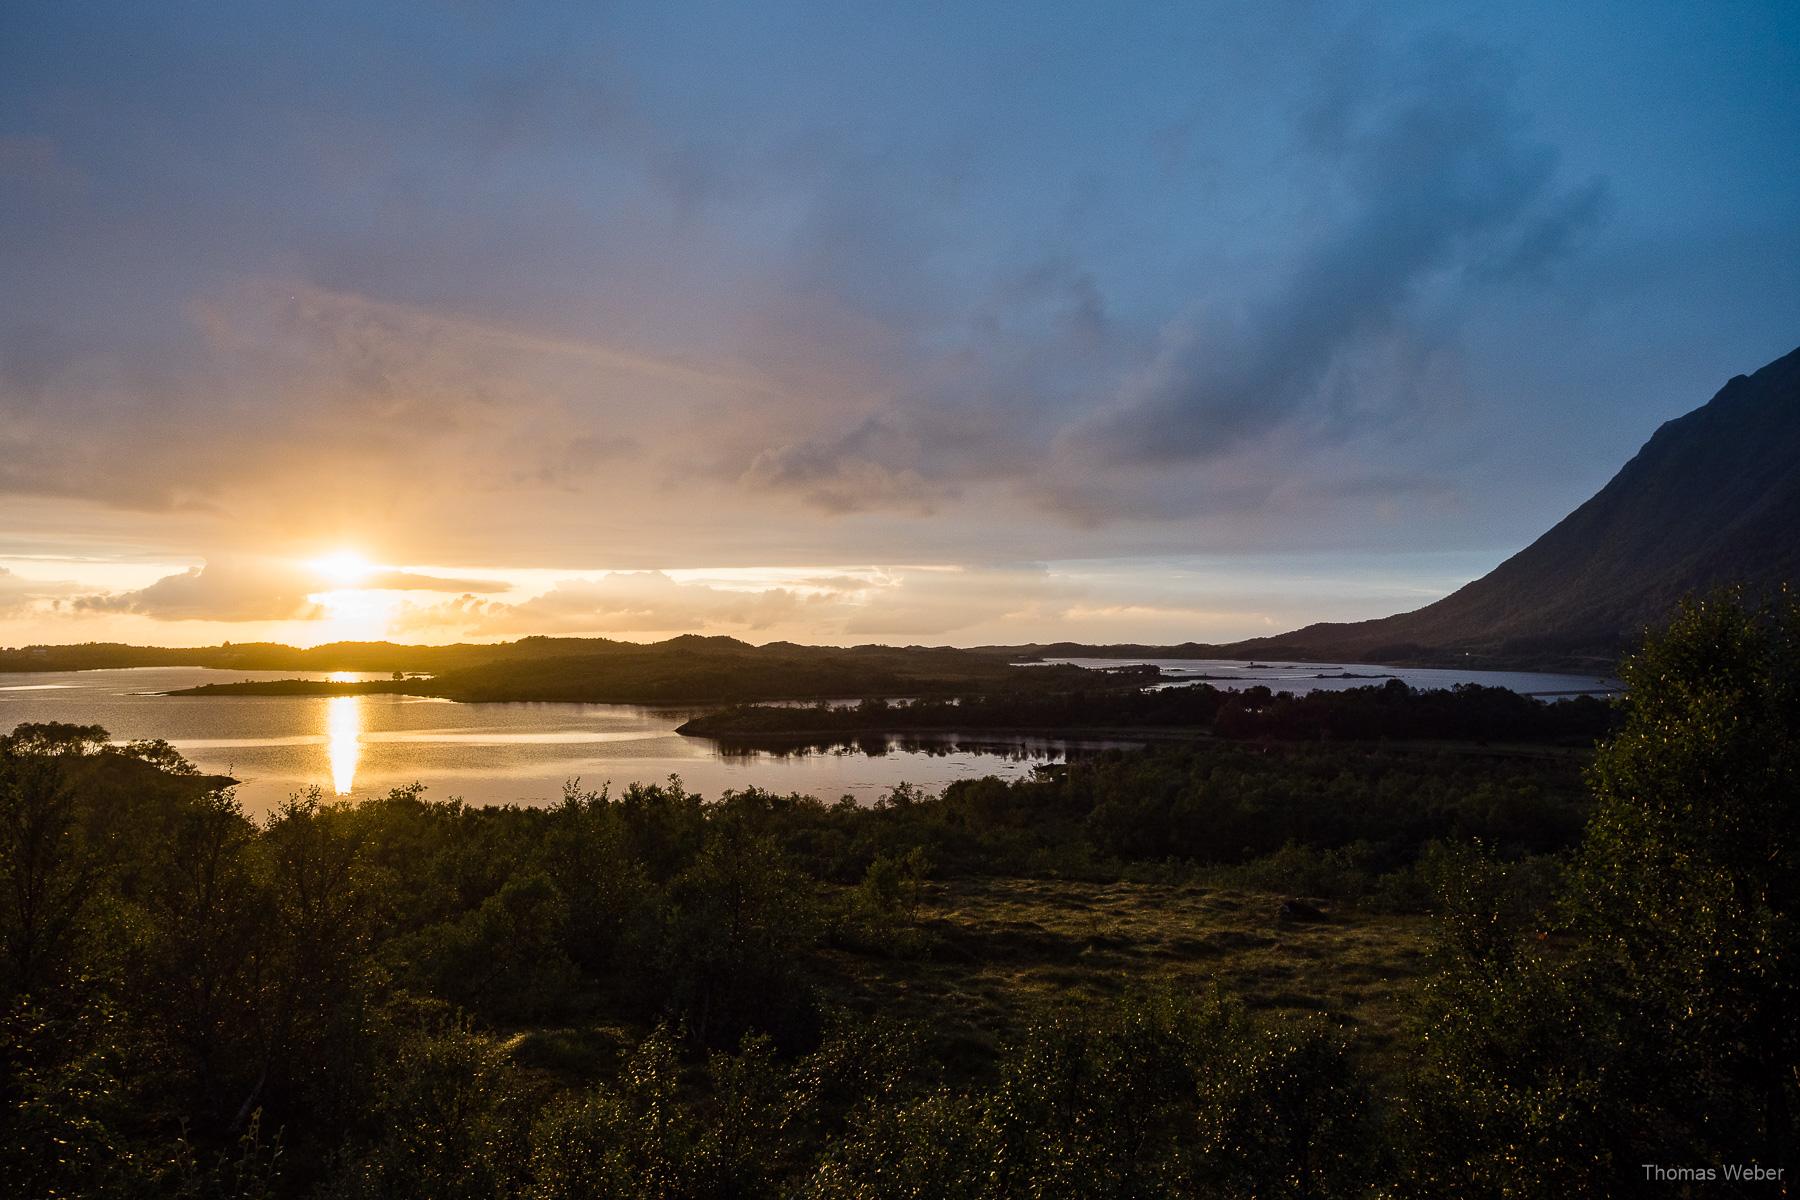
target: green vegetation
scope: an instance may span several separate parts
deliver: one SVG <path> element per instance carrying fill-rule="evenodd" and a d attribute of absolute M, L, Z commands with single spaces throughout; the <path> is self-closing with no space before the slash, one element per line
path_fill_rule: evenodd
<path fill-rule="evenodd" d="M 728 703 L 759 699 L 812 699 L 857 696 L 943 695 L 976 691 L 1003 694 L 1138 687 L 1158 677 L 1154 667 L 1097 672 L 1070 666 L 1015 668 L 1003 657 L 947 648 L 863 646 L 845 649 L 775 643 L 757 648 L 730 638 L 687 637 L 649 645 L 581 639 L 528 639 L 502 647 L 448 647 L 433 677 L 346 683 L 299 680 L 253 681 L 201 685 L 173 695 L 323 695 L 396 692 L 470 701 L 573 701 L 648 704 Z"/>
<path fill-rule="evenodd" d="M 329 696 L 372 694 L 430 694 L 430 683 L 426 680 L 409 680 L 404 675 L 399 679 L 350 681 L 294 679 L 266 680 L 248 680 L 225 683 L 208 683 L 165 693 L 171 696 Z"/>
<path fill-rule="evenodd" d="M 1088 881 L 1063 877 L 963 876 L 927 883 L 909 913 L 917 922 L 882 934 L 888 953 L 874 953 L 861 941 L 841 948 L 827 960 L 830 994 L 858 1011 L 876 1011 L 932 1029 L 964 1076 L 976 1076 L 1025 1035 L 1037 1015 L 1063 1004 L 1101 1012 L 1151 985 L 1186 995 L 1204 996 L 1216 989 L 1254 1011 L 1275 1016 L 1325 1013 L 1355 1032 L 1357 1048 L 1385 1064 L 1400 1045 L 1430 962 L 1432 922 L 1416 912 L 1374 911 L 1379 905 L 1331 905 L 1329 920 L 1284 919 L 1282 894 L 1256 872 L 1194 872 L 1186 882 Z"/>
<path fill-rule="evenodd" d="M 473 808 L 406 789 L 355 807 L 300 795 L 261 823 L 157 742 L 111 749 L 97 727 L 23 726 L 0 745 L 0 1174 L 18 1196 L 1473 1196 L 1608 1195 L 1643 1191 L 1642 1162 L 1795 1166 L 1800 948 L 1796 943 L 1800 608 L 1754 613 L 1711 601 L 1689 609 L 1627 669 L 1634 701 L 1590 768 L 1569 752 L 1510 753 L 1457 741 L 1404 745 L 1268 733 L 1108 754 L 1022 782 L 964 782 L 933 798 L 902 787 L 872 808 L 748 790 L 705 802 L 678 784 L 570 794 L 549 809 Z"/>
<path fill-rule="evenodd" d="M 303 649 L 275 643 L 229 643 L 212 647 L 143 647 L 112 643 L 0 648 L 0 672 L 58 671 L 166 666 L 194 666 L 235 670 L 394 671 L 439 673 L 494 663 L 535 659 L 590 659 L 611 654 L 629 655 L 652 649 L 712 649 L 747 651 L 758 649 L 730 638 L 688 635 L 648 645 L 606 639 L 534 636 L 508 643 L 431 646 L 373 642 L 338 642 Z M 856 647 L 847 651 L 893 658 L 920 651 L 945 659 L 979 659 L 1005 663 L 1035 661 L 1050 657 L 1145 658 L 1202 658 L 1231 656 L 1220 647 L 1190 643 L 1171 647 L 1131 645 L 1095 646 L 1061 643 L 1055 645 L 989 646 L 957 651 L 946 647 Z M 835 648 L 776 643 L 761 648 L 773 658 L 810 652 L 845 653 Z"/>
<path fill-rule="evenodd" d="M 1423 739 L 1590 745 L 1614 723 L 1615 708 L 1590 695 L 1547 703 L 1501 688 L 1464 685 L 1446 690 L 1416 690 L 1395 679 L 1384 685 L 1295 695 L 1260 686 L 1231 692 L 1200 684 L 1147 690 L 1116 688 L 1102 692 L 1021 693 L 895 703 L 873 698 L 856 707 L 781 707 L 742 705 L 688 720 L 677 732 L 756 744 L 804 741 L 827 743 L 865 733 L 956 731 L 1106 732 L 1115 730 L 1168 728 L 1211 731 L 1228 738 L 1298 740 Z"/>

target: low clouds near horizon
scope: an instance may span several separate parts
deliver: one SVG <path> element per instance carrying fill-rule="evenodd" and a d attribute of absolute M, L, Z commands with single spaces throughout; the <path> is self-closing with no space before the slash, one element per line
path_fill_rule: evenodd
<path fill-rule="evenodd" d="M 69 598 L 68 607 L 76 613 L 127 613 L 165 621 L 260 622 L 320 619 L 324 610 L 315 595 L 332 590 L 332 583 L 307 564 L 273 560 L 236 558 L 209 562 L 162 578 L 140 589 L 82 594 Z M 412 592 L 506 592 L 513 586 L 505 581 L 434 576 L 390 568 L 377 568 L 355 582 L 358 589 Z"/>
<path fill-rule="evenodd" d="M 381 638 L 403 641 L 508 640 L 530 635 L 603 636 L 648 642 L 687 632 L 730 635 L 753 641 L 960 643 L 1082 639 L 1127 640 L 1145 634 L 1180 641 L 1204 630 L 1223 636 L 1266 632 L 1301 613 L 1279 582 L 1248 586 L 1240 576 L 1222 579 L 1231 601 L 1202 606 L 1176 586 L 1052 568 L 1045 564 L 865 567 L 818 571 L 692 573 L 629 571 L 552 578 L 540 571 L 516 581 L 453 578 L 411 571 L 373 569 L 354 584 L 333 583 L 311 565 L 226 558 L 163 576 L 142 587 L 96 591 L 73 582 L 41 583 L 0 571 L 0 614 L 18 627 L 65 629 L 69 641 L 129 640 L 189 644 L 223 641 L 283 641 L 298 644 Z M 1408 601 L 1405 593 L 1378 586 L 1374 605 Z"/>

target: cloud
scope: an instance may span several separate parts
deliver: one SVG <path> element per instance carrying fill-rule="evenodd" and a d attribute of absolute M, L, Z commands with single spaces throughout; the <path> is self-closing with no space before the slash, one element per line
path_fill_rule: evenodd
<path fill-rule="evenodd" d="M 1053 432 L 1083 407 L 1129 348 L 1131 336 L 1116 329 L 1105 314 L 1105 301 L 1094 279 L 1057 260 L 1003 273 L 984 289 L 958 329 L 921 332 L 921 341 L 943 341 L 947 346 L 934 354 L 921 351 L 882 388 L 889 397 L 851 421 L 820 414 L 797 439 L 756 449 L 734 481 L 749 491 L 794 495 L 815 509 L 836 515 L 884 511 L 929 516 L 954 509 L 984 484 L 1028 479 L 1040 469 Z"/>
<path fill-rule="evenodd" d="M 327 607 L 311 597 L 338 591 L 397 591 L 502 593 L 513 585 L 501 580 L 434 576 L 385 567 L 349 585 L 327 580 L 306 564 L 277 560 L 235 557 L 214 559 L 136 590 L 78 595 L 69 604 L 75 612 L 133 614 L 166 621 L 200 620 L 230 622 L 317 620 L 327 616 Z"/>
<path fill-rule="evenodd" d="M 918 468 L 890 466 L 880 460 L 895 458 L 894 442 L 907 440 L 887 422 L 875 418 L 832 442 L 812 441 L 775 447 L 758 452 L 738 481 L 751 488 L 798 493 L 809 505 L 834 515 L 876 510 L 900 510 L 928 516 L 956 495 L 953 488 L 927 478 Z M 920 459 L 916 445 L 899 450 L 904 457 Z"/>
<path fill-rule="evenodd" d="M 154 21 L 121 40 L 106 7 L 74 6 L 12 40 L 0 86 L 19 119 L 0 133 L 0 209 L 14 218 L 0 303 L 0 488 L 9 517 L 157 563 L 357 544 L 418 561 L 591 574 L 603 569 L 870 561 L 928 563 L 1417 545 L 1502 548 L 1565 512 L 1660 419 L 1691 405 L 1794 319 L 1792 190 L 1777 186 L 1788 132 L 1771 40 L 1695 37 L 1676 50 L 1593 36 L 1591 19 L 1549 12 L 1469 23 L 1520 49 L 1520 68 L 1475 46 L 1414 36 L 1439 10 L 1304 2 L 1045 22 L 1032 40 L 1003 19 L 945 23 L 906 5 L 849 25 L 783 9 L 712 13 L 715 37 L 693 41 L 678 9 L 593 6 L 544 22 L 449 18 L 423 43 L 405 22 L 362 21 L 350 37 L 300 17 L 216 46 Z M 783 629 L 778 610 L 639 586 L 635 595 L 571 595 L 545 620 L 653 622 L 685 612 L 723 628 Z M 784 602 L 840 631 L 897 610 L 867 598 Z M 307 68 L 255 51 L 273 33 L 317 48 Z M 446 586 L 417 589 L 419 602 L 523 598 Z M 163 593 L 91 601 L 184 612 Z M 282 611 L 307 592 L 280 589 L 241 611 Z M 954 619 L 925 607 L 904 620 L 929 629 Z M 1710 69 L 1669 71 L 1699 52 Z"/>
<path fill-rule="evenodd" d="M 78 596 L 71 605 L 80 612 L 137 614 L 160 620 L 204 620 L 238 622 L 316 619 L 324 614 L 322 606 L 308 597 L 323 590 L 316 574 L 290 565 L 246 560 L 209 562 L 179 574 L 167 576 L 142 589 L 119 593 Z"/>
<path fill-rule="evenodd" d="M 54 602 L 78 590 L 78 586 L 70 582 L 43 580 L 23 577 L 5 568 L 0 568 L 0 617 L 14 617 L 22 615 L 48 601 Z"/>
<path fill-rule="evenodd" d="M 513 584 L 502 580 L 476 578 L 431 576 L 397 569 L 384 569 L 358 580 L 355 586 L 360 589 L 373 590 L 500 593 L 512 590 Z"/>
<path fill-rule="evenodd" d="M 509 637 L 535 633 L 647 635 L 699 630 L 757 636 L 767 640 L 796 635 L 839 640 L 933 637 L 1022 614 L 1051 615 L 1078 597 L 1078 590 L 1052 582 L 1045 567 L 1037 566 L 956 568 L 896 567 L 851 574 L 797 578 L 776 587 L 724 586 L 717 582 L 681 582 L 660 571 L 613 572 L 599 578 L 561 580 L 544 593 L 513 604 L 469 595 L 408 611 L 402 618 L 409 629 L 458 629 L 471 636 Z"/>
<path fill-rule="evenodd" d="M 1028 564 L 909 570 L 896 572 L 893 586 L 871 595 L 862 606 L 844 615 L 842 634 L 849 639 L 942 638 L 972 627 L 1028 618 L 1055 618 L 1080 595 L 1080 588 L 1054 581 L 1044 564 Z"/>
<path fill-rule="evenodd" d="M 1483 290 L 1539 284 L 1584 242 L 1609 209 L 1605 182 L 1561 183 L 1557 151 L 1538 137 L 1514 99 L 1516 77 L 1510 63 L 1480 46 L 1429 36 L 1397 52 L 1354 38 L 1331 48 L 1322 77 L 1287 129 L 1301 232 L 1263 267 L 1224 286 L 1195 275 L 1184 312 L 1145 338 L 1114 316 L 1100 280 L 1076 258 L 1053 258 L 998 282 L 956 337 L 934 329 L 945 349 L 884 404 L 839 428 L 761 449 L 739 479 L 747 487 L 788 493 L 823 511 L 930 514 L 999 490 L 1089 528 L 1122 519 L 1162 521 L 1253 513 L 1266 504 L 1275 478 L 1321 469 L 1319 454 L 1352 441 L 1369 446 L 1371 479 L 1385 477 L 1417 426 L 1446 411 L 1463 316 Z M 1352 479 L 1322 479 L 1323 488 L 1356 488 Z"/>
<path fill-rule="evenodd" d="M 611 631 L 623 633 L 718 628 L 759 631 L 796 618 L 809 600 L 786 587 L 752 591 L 730 591 L 699 584 L 684 584 L 659 571 L 610 573 L 596 580 L 567 580 L 554 585 L 548 592 L 515 605 L 488 606 L 481 627 L 487 633 Z"/>
<path fill-rule="evenodd" d="M 1594 182 L 1570 191 L 1556 186 L 1556 153 L 1530 134 L 1528 122 L 1511 102 L 1512 72 L 1492 52 L 1438 37 L 1418 44 L 1399 61 L 1338 81 L 1315 101 L 1307 126 L 1311 148 L 1330 163 L 1333 183 L 1349 197 L 1342 215 L 1309 246 L 1278 286 L 1235 311 L 1206 310 L 1166 328 L 1158 354 L 1127 381 L 1109 410 L 1071 432 L 1065 444 L 1077 457 L 1093 455 L 1105 464 L 1164 465 L 1215 459 L 1292 421 L 1327 419 L 1333 374 L 1434 332 L 1411 321 L 1414 307 L 1435 283 L 1455 291 L 1474 281 L 1541 270 L 1567 253 L 1604 211 L 1605 186 Z M 1374 401 L 1407 393 L 1404 374 L 1390 380 L 1362 379 L 1360 394 Z M 1356 429 L 1367 433 L 1372 415 L 1366 408 Z"/>
<path fill-rule="evenodd" d="M 266 528 L 305 519 L 323 528 L 354 526 L 373 510 L 442 526 L 442 507 L 470 507 L 479 493 L 500 491 L 521 498 L 591 485 L 598 470 L 636 469 L 646 441 L 639 428 L 660 439 L 662 422 L 702 401 L 777 403 L 780 385 L 740 364 L 710 365 L 595 338 L 579 338 L 275 277 L 212 288 L 188 300 L 172 346 L 136 361 L 78 340 L 0 328 L 0 493 L 74 498 L 148 512 L 207 511 Z"/>
<path fill-rule="evenodd" d="M 285 294 L 294 316 L 317 336 L 329 339 L 338 352 L 334 357 L 368 372 L 364 382 L 385 385 L 393 374 L 396 348 L 489 350 L 511 355 L 543 356 L 650 379 L 725 389 L 734 393 L 781 394 L 780 384 L 742 368 L 717 368 L 594 340 L 547 334 L 541 331 L 291 282 L 273 281 L 262 285 L 272 295 Z M 397 400 L 401 389 L 382 387 Z"/>

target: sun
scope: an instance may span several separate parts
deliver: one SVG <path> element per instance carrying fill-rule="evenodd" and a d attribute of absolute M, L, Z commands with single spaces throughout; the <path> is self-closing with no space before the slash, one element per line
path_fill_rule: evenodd
<path fill-rule="evenodd" d="M 374 566 L 359 552 L 348 549 L 342 549 L 318 559 L 312 560 L 308 565 L 340 587 L 352 587 L 362 582 L 373 572 Z"/>

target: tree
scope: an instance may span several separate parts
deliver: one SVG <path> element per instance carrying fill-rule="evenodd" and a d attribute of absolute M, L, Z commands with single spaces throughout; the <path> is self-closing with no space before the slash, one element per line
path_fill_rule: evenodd
<path fill-rule="evenodd" d="M 0 746 L 0 949 L 3 953 L 5 974 L 0 979 L 0 997 L 31 992 L 45 983 L 63 963 L 107 862 L 102 847 L 97 847 L 82 817 L 78 797 L 56 758 L 39 751 L 26 754 Z"/>
<path fill-rule="evenodd" d="M 752 833 L 742 821 L 720 818 L 708 822 L 706 843 L 692 864 L 673 881 L 661 957 L 671 1003 L 696 1039 L 718 1045 L 733 1045 L 746 1031 L 761 1030 L 791 1039 L 809 1033 L 815 1017 L 813 1002 L 799 969 L 803 951 L 816 936 L 817 916 L 809 887 L 769 836 Z"/>
<path fill-rule="evenodd" d="M 199 774 L 198 768 L 184 757 L 174 746 L 163 738 L 134 740 L 121 749 L 120 753 L 147 763 L 169 775 L 194 776 Z"/>
<path fill-rule="evenodd" d="M 256 1051 L 245 1034 L 253 1027 L 255 961 L 270 932 L 264 917 L 267 898 L 253 869 L 252 849 L 257 827 L 244 815 L 232 791 L 223 789 L 174 803 L 165 836 L 158 838 L 140 903 L 131 987 L 150 1015 L 149 1025 L 177 1051 L 192 1090 L 192 1110 L 200 1121 L 199 1134 L 212 1134 L 232 1120 L 255 1072 Z"/>
<path fill-rule="evenodd" d="M 1689 604 L 1623 668 L 1629 707 L 1617 736 L 1601 747 L 1589 778 L 1595 806 L 1554 922 L 1522 923 L 1515 889 L 1490 864 L 1471 857 L 1450 874 L 1447 968 L 1434 984 L 1425 1022 L 1427 1065 L 1403 1106 L 1414 1122 L 1408 1162 L 1414 1194 L 1502 1195 L 1593 1194 L 1619 1190 L 1643 1162 L 1752 1163 L 1775 1170 L 1792 1168 L 1800 1065 L 1800 911 L 1800 804 L 1800 608 L 1790 600 L 1754 611 L 1725 594 Z"/>
<path fill-rule="evenodd" d="M 1800 737 L 1800 603 L 1790 596 L 1755 611 L 1725 594 L 1684 605 L 1671 625 L 1623 668 L 1632 703 L 1623 729 L 1599 754 L 1592 777 L 1596 803 L 1570 895 L 1572 922 L 1608 961 L 1620 1011 L 1630 1017 L 1629 1036 L 1647 1058 L 1642 1083 L 1661 1108 L 1659 1124 L 1675 1126 L 1700 1150 L 1759 1157 L 1766 1166 L 1793 1166 L 1800 1079 Z"/>
<path fill-rule="evenodd" d="M 752 1197 L 777 1194 L 772 1176 L 783 1155 L 782 1117 L 785 1081 L 766 1039 L 747 1039 L 736 1055 L 717 1053 L 709 1061 L 708 1081 L 713 1103 L 707 1108 L 682 1101 L 678 1047 L 666 1027 L 658 1027 L 634 1052 L 612 1085 L 565 1097 L 546 1107 L 532 1131 L 529 1200 L 656 1198 L 662 1200 Z"/>
<path fill-rule="evenodd" d="M 264 875 L 271 935 L 259 952 L 257 1035 L 261 1048 L 260 1076 L 240 1105 L 238 1127 L 260 1103 L 285 1118 L 287 1112 L 310 1105 L 316 1118 L 329 1119 L 368 1071 L 366 1015 L 369 988 L 370 898 L 360 840 L 347 826 L 346 808 L 326 805 L 318 788 L 290 798 L 268 819 L 256 843 Z"/>
<path fill-rule="evenodd" d="M 61 722 L 19 724 L 9 737 L 0 740 L 6 749 L 17 756 L 40 756 L 87 755 L 97 753 L 109 744 L 110 733 L 100 725 L 79 725 Z"/>
<path fill-rule="evenodd" d="M 568 912 L 563 898 L 545 874 L 516 875 L 473 911 L 433 932 L 417 955 L 434 991 L 491 1018 L 519 1020 L 541 1017 L 565 1004 L 576 983 L 576 969 L 562 948 Z"/>

